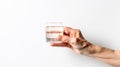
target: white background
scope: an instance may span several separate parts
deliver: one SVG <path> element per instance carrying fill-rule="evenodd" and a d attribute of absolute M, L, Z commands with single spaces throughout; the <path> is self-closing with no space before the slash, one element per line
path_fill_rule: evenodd
<path fill-rule="evenodd" d="M 45 23 L 48 22 L 64 22 L 64 25 L 74 27 L 72 28 L 77 28 L 81 29 L 82 32 L 86 39 L 95 44 L 118 50 L 120 49 L 120 29 L 119 31 L 120 25 L 120 1 L 118 0 L 0 0 L 0 67 L 111 67 L 111 66 L 93 58 L 85 56 L 79 55 L 70 50 L 66 48 L 51 47 L 49 44 L 46 44 L 45 37 Z"/>

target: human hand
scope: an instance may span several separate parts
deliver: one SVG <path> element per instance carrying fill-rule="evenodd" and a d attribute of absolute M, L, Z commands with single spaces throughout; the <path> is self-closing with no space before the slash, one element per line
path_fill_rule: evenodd
<path fill-rule="evenodd" d="M 86 41 L 81 32 L 79 29 L 73 29 L 69 27 L 64 27 L 64 32 L 62 36 L 61 34 L 58 38 L 58 40 L 63 41 L 60 43 L 54 43 L 50 44 L 53 46 L 62 47 L 67 47 L 73 50 L 78 53 L 80 53 L 80 49 L 82 49 L 89 45 L 89 43 L 90 42 Z"/>
<path fill-rule="evenodd" d="M 79 54 L 81 54 L 94 57 L 99 59 L 107 63 L 111 64 L 116 67 L 120 67 L 120 61 L 119 63 L 120 55 L 120 51 L 116 51 L 111 49 L 96 45 L 93 44 L 88 42 L 82 35 L 81 31 L 78 29 L 73 29 L 69 27 L 64 27 L 64 32 L 62 36 L 60 35 L 58 38 L 58 40 L 63 41 L 60 43 L 53 43 L 50 45 L 54 46 L 63 47 L 67 47 L 73 50 Z M 117 61 L 119 62 L 116 62 Z"/>

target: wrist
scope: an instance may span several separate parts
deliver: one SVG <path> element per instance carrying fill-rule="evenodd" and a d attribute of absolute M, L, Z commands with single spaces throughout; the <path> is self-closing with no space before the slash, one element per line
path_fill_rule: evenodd
<path fill-rule="evenodd" d="M 81 48 L 79 48 L 79 50 L 83 50 L 87 48 L 91 45 L 91 43 L 87 41 L 84 41 L 82 44 Z"/>
<path fill-rule="evenodd" d="M 80 40 L 82 41 L 78 42 L 77 46 L 78 45 L 76 49 L 80 52 L 80 54 L 88 55 L 88 54 L 92 51 L 88 49 L 92 49 L 93 45 L 91 43 L 84 39 L 85 40 Z"/>
<path fill-rule="evenodd" d="M 78 47 L 79 45 L 78 49 L 82 50 L 86 48 L 91 45 L 91 43 L 84 39 L 79 39 L 79 41 L 77 43 Z"/>

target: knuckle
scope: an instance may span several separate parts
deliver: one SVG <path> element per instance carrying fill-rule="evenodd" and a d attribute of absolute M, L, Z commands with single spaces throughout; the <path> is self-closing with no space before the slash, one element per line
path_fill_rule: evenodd
<path fill-rule="evenodd" d="M 75 31 L 80 33 L 81 31 L 78 29 L 75 30 Z"/>

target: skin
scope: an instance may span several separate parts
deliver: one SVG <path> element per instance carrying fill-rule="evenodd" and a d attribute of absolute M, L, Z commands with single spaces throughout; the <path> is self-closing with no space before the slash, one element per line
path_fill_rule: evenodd
<path fill-rule="evenodd" d="M 93 57 L 97 59 L 101 60 L 109 64 L 110 64 L 115 67 L 120 67 L 120 51 L 116 50 L 114 50 L 107 48 L 101 46 L 95 45 L 87 41 L 83 36 L 80 30 L 78 29 L 73 29 L 69 27 L 64 27 L 64 34 L 59 36 L 58 39 L 59 40 L 63 42 L 59 43 L 52 43 L 51 46 L 62 47 L 67 47 L 71 49 L 77 53 L 80 54 Z"/>

